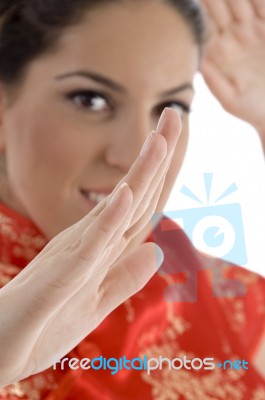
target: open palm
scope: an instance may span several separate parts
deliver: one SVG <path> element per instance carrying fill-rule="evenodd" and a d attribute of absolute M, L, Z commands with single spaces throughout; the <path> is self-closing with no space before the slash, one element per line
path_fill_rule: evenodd
<path fill-rule="evenodd" d="M 211 36 L 206 46 L 202 62 L 201 71 L 207 84 L 212 92 L 216 96 L 227 111 L 253 125 L 261 135 L 265 130 L 265 13 L 265 0 L 202 0 L 206 8 L 211 28 Z"/>
<path fill-rule="evenodd" d="M 56 355 L 61 358 L 77 345 L 82 339 L 95 329 L 110 312 L 144 286 L 161 265 L 163 258 L 162 252 L 159 247 L 152 243 L 146 243 L 130 246 L 140 233 L 147 227 L 158 203 L 168 169 L 174 153 L 181 127 L 180 119 L 176 111 L 168 108 L 165 112 L 166 119 L 159 134 L 154 135 L 149 147 L 138 158 L 120 184 L 124 183 L 125 187 L 119 192 L 115 189 L 116 198 L 109 196 L 80 221 L 53 238 L 38 256 L 15 278 L 0 290 L 0 385 L 5 386 L 48 368 L 54 363 Z"/>

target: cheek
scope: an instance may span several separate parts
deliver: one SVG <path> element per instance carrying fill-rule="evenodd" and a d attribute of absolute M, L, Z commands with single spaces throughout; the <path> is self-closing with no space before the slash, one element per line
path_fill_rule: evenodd
<path fill-rule="evenodd" d="M 7 146 L 11 179 L 25 188 L 32 189 L 37 185 L 41 185 L 50 186 L 55 184 L 60 185 L 75 174 L 78 169 L 81 158 L 80 153 L 83 147 L 83 143 L 80 144 L 80 140 L 76 137 L 77 133 L 72 131 L 71 128 L 64 123 L 62 118 L 56 118 L 51 114 L 46 118 L 41 117 L 36 109 L 34 118 L 24 115 L 22 117 L 16 116 L 11 117 L 12 122 L 12 126 L 8 127 L 8 141 Z"/>

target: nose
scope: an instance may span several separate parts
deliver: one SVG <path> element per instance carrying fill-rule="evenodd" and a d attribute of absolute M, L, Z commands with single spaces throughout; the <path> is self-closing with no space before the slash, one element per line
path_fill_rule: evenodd
<path fill-rule="evenodd" d="M 146 113 L 142 113 L 140 114 L 121 118 L 113 125 L 112 130 L 106 151 L 106 161 L 109 166 L 117 168 L 121 170 L 125 173 L 127 173 L 131 166 L 137 158 L 146 139 L 150 132 L 156 128 L 150 116 Z"/>

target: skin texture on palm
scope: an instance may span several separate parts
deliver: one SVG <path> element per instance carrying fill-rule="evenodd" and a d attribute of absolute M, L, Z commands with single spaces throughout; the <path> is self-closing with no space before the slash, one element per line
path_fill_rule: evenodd
<path fill-rule="evenodd" d="M 212 92 L 218 99 L 227 111 L 249 123 L 256 129 L 260 136 L 264 151 L 265 149 L 265 72 L 265 0 L 240 0 L 236 1 L 230 0 L 203 0 L 209 22 L 209 38 L 205 48 L 201 67 L 201 71 L 207 84 Z"/>

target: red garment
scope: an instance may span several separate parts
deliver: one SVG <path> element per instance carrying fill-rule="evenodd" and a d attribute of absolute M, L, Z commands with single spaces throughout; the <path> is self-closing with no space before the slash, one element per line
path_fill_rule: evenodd
<path fill-rule="evenodd" d="M 0 389 L 0 399 L 61 400 L 151 400 L 206 400 L 210 399 L 247 400 L 265 400 L 265 380 L 254 366 L 253 359 L 264 338 L 265 326 L 265 280 L 258 275 L 241 268 L 229 265 L 225 262 L 204 256 L 195 250 L 183 232 L 172 222 L 166 219 L 157 226 L 149 239 L 157 242 L 164 251 L 165 259 L 160 271 L 149 281 L 145 288 L 112 312 L 101 325 L 75 348 L 67 357 L 90 358 L 102 356 L 119 358 L 126 355 L 127 359 L 148 357 L 189 358 L 198 358 L 214 357 L 215 363 L 229 359 L 248 361 L 248 370 L 235 370 L 216 368 L 212 370 L 188 370 L 184 368 L 177 370 L 165 368 L 151 372 L 132 370 L 121 370 L 114 376 L 107 370 L 56 370 L 50 369 L 13 385 Z M 21 271 L 41 250 L 47 242 L 35 225 L 0 203 L 0 286 L 4 285 Z"/>

